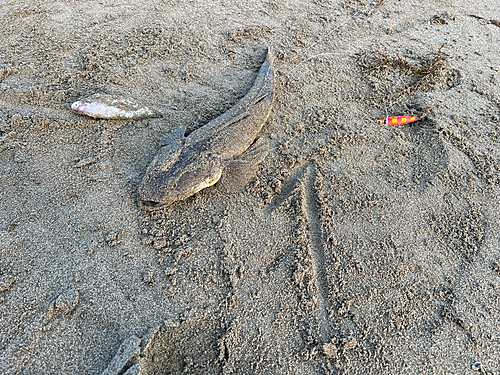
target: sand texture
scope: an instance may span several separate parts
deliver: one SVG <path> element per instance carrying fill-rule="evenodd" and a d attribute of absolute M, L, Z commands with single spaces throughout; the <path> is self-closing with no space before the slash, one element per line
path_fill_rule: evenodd
<path fill-rule="evenodd" d="M 97 0 L 93 1 L 1 0 L 0 9 L 0 374 L 445 374 L 500 373 L 500 22 L 500 3 L 496 0 L 387 0 L 376 12 L 364 1 L 278 0 L 213 1 L 201 0 Z M 175 205 L 148 213 L 138 209 L 137 191 L 147 167 L 169 133 L 184 125 L 188 134 L 231 108 L 250 88 L 270 44 L 276 53 L 276 95 L 272 111 L 260 134 L 270 145 L 270 153 L 259 166 L 256 177 L 240 191 L 228 193 L 216 184 Z M 129 97 L 161 111 L 162 117 L 123 121 L 95 119 L 71 112 L 71 103 L 96 93 Z M 422 120 L 397 128 L 379 123 L 385 116 L 415 115 Z"/>

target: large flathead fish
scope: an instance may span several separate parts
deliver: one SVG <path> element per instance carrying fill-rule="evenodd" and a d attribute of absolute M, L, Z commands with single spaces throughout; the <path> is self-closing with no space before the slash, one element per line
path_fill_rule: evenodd
<path fill-rule="evenodd" d="M 218 182 L 231 189 L 243 186 L 254 176 L 258 163 L 264 159 L 268 151 L 267 142 L 256 138 L 269 115 L 274 97 L 273 51 L 269 48 L 264 62 L 251 89 L 234 107 L 185 138 L 185 127 L 181 127 L 168 136 L 163 147 L 158 152 L 149 166 L 138 191 L 139 203 L 142 209 L 150 210 L 185 199 L 205 188 L 213 185 Z"/>

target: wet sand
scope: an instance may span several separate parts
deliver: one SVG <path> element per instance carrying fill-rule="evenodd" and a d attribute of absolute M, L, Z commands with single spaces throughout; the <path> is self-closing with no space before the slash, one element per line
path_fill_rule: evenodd
<path fill-rule="evenodd" d="M 388 1 L 369 17 L 370 6 L 350 20 L 367 3 L 358 1 L 218 1 L 101 1 L 5 1 L 0 4 L 0 296 L 0 373 L 9 374 L 437 374 L 500 373 L 500 82 L 500 5 L 495 1 Z M 233 106 L 249 90 L 270 44 L 276 52 L 276 101 L 260 136 L 270 141 L 271 151 L 254 178 L 241 192 L 227 193 L 215 185 L 174 206 L 144 213 L 137 206 L 137 189 L 147 167 L 169 133 L 183 125 L 191 133 Z M 95 93 L 127 96 L 160 109 L 164 117 L 125 121 L 91 119 L 71 112 L 72 102 Z M 382 125 L 380 118 L 414 114 L 422 120 L 399 127 Z"/>

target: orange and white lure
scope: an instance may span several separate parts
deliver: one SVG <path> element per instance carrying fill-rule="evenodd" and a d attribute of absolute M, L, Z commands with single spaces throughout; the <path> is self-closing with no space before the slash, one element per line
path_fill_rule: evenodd
<path fill-rule="evenodd" d="M 418 119 L 414 116 L 396 116 L 394 117 L 388 117 L 381 120 L 379 121 L 383 124 L 387 124 L 392 126 L 396 126 L 403 125 L 409 123 L 418 121 Z"/>

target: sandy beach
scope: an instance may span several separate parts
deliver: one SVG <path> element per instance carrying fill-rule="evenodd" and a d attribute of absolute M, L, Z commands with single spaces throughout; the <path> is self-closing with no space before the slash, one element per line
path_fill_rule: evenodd
<path fill-rule="evenodd" d="M 500 374 L 500 3 L 496 0 L 289 1 L 121 0 L 45 1 L 1 0 L 0 9 L 0 374 L 95 374 L 118 375 L 189 374 Z M 275 101 L 259 136 L 269 142 L 270 152 L 251 181 L 241 190 L 229 193 L 217 184 L 173 205 L 146 213 L 138 208 L 138 189 L 148 166 L 170 133 L 184 125 L 189 135 L 232 107 L 250 90 L 269 45 L 275 53 Z M 163 116 L 131 120 L 95 119 L 72 112 L 71 103 L 96 93 L 129 97 L 159 110 Z M 412 115 L 420 120 L 399 127 L 380 123 L 383 118 Z"/>

